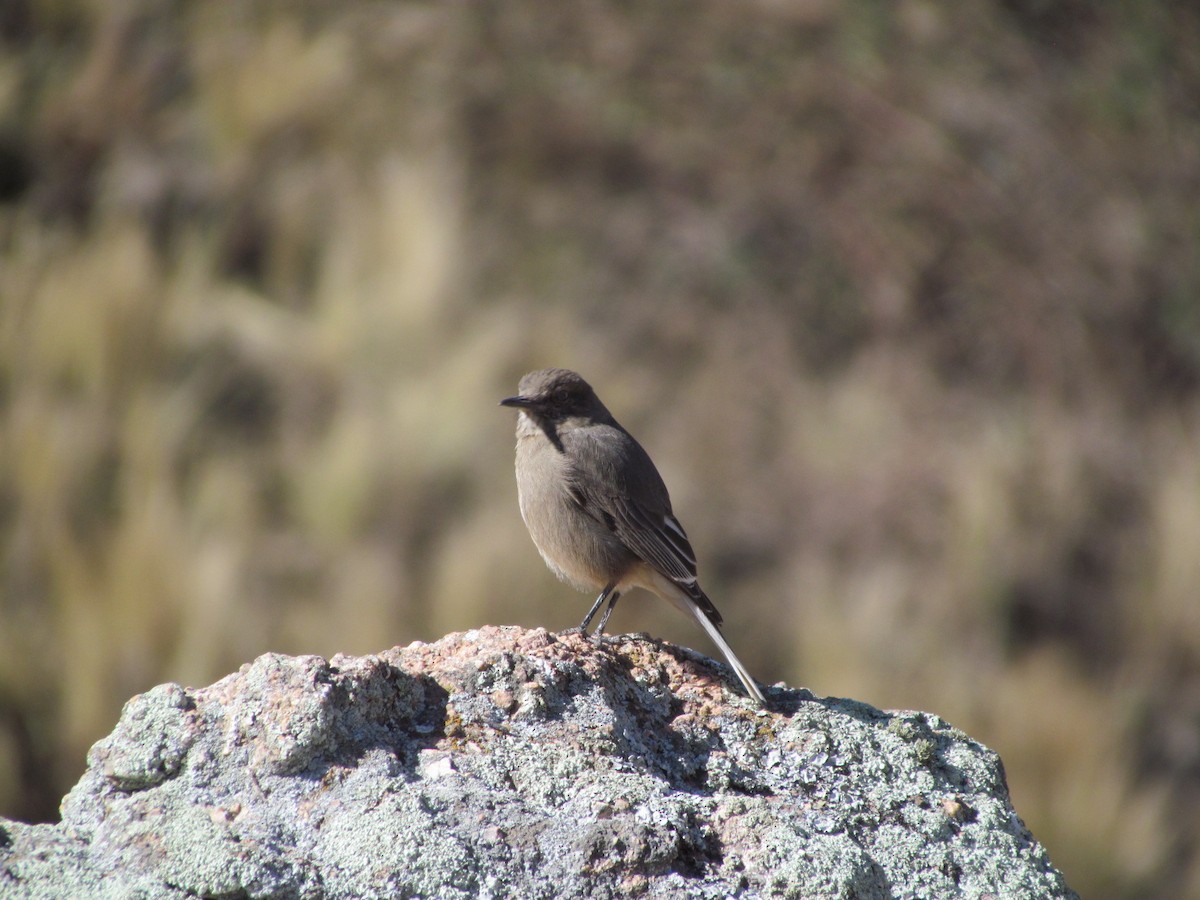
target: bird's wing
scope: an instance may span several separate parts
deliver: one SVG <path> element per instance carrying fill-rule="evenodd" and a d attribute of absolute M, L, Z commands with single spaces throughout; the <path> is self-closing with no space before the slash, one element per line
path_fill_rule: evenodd
<path fill-rule="evenodd" d="M 697 608 L 716 628 L 722 624 L 723 619 L 719 611 L 699 585 L 695 556 L 685 532 L 673 514 L 654 512 L 623 498 L 610 497 L 607 504 L 611 512 L 612 529 L 620 541 L 641 559 L 679 586 Z"/>
<path fill-rule="evenodd" d="M 697 567 L 694 552 L 682 527 L 672 514 L 651 511 L 628 498 L 610 498 L 610 507 L 614 515 L 616 534 L 634 553 L 664 575 L 683 585 L 696 583 Z"/>
<path fill-rule="evenodd" d="M 704 596 L 697 583 L 697 566 L 694 551 L 683 528 L 672 512 L 669 496 L 660 476 L 642 447 L 622 429 L 594 427 L 571 433 L 574 455 L 580 460 L 568 473 L 569 490 L 573 500 L 587 514 L 610 530 L 628 549 L 708 607 L 713 606 L 698 599 Z M 720 622 L 714 606 L 712 612 Z"/>

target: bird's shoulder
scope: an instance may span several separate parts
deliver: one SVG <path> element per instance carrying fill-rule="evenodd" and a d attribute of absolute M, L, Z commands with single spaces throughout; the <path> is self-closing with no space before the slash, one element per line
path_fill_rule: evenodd
<path fill-rule="evenodd" d="M 655 513 L 670 513 L 669 495 L 661 477 L 648 454 L 636 439 L 617 424 L 597 423 L 561 433 L 569 461 L 568 474 L 574 488 L 593 503 L 634 503 Z"/>

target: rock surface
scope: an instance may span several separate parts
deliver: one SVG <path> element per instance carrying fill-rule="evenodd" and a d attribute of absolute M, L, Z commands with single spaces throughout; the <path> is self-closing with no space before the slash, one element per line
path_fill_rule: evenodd
<path fill-rule="evenodd" d="M 728 672 L 700 655 L 636 635 L 609 639 L 599 646 L 578 634 L 489 627 L 364 658 L 266 655 L 206 689 L 161 685 L 129 701 L 114 732 L 91 749 L 86 774 L 64 800 L 59 825 L 27 825 L 0 819 L 0 897 L 279 898 L 423 897 L 448 898 L 525 897 L 1059 898 L 1075 896 L 1011 807 L 1000 760 L 994 753 L 930 714 L 883 712 L 861 703 L 772 688 L 769 712 L 730 692 Z"/>

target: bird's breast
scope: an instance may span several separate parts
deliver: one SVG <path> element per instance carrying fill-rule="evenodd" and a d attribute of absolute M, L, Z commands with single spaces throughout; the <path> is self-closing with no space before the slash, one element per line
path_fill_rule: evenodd
<path fill-rule="evenodd" d="M 598 589 L 619 578 L 636 559 L 609 530 L 581 509 L 569 492 L 569 469 L 566 456 L 539 433 L 519 436 L 516 451 L 516 473 L 521 514 L 535 544 L 547 566 L 562 580 L 581 590 Z"/>

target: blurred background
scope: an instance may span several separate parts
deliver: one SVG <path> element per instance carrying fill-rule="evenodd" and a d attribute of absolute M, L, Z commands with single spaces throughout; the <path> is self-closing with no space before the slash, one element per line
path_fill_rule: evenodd
<path fill-rule="evenodd" d="M 943 716 L 1002 754 L 1017 809 L 1078 891 L 1091 898 L 1200 897 L 1200 12 L 1194 4 L 1025 0 L 580 3 L 181 2 L 177 0 L 5 0 L 0 7 L 0 814 L 46 822 L 129 696 L 168 680 L 201 687 L 266 651 L 361 654 L 486 624 L 576 626 L 591 599 L 554 581 L 519 521 L 512 467 L 514 414 L 495 406 L 532 367 L 578 368 L 659 463 L 735 647 L 762 679 Z M 714 654 L 698 628 L 648 596 L 621 606 L 612 630 L 650 632 Z"/>

